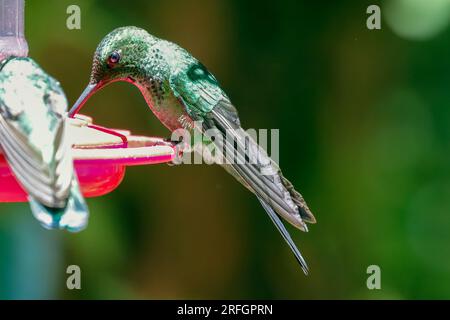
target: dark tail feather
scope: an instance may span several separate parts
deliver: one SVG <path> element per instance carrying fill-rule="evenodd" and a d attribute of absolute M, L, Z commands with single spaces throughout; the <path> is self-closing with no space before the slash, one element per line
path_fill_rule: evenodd
<path fill-rule="evenodd" d="M 287 242 L 293 253 L 300 265 L 306 276 L 309 270 L 305 260 L 300 252 L 294 243 L 290 235 L 282 222 L 280 218 L 276 213 L 265 201 L 258 197 L 258 199 L 269 216 L 286 242 Z"/>
<path fill-rule="evenodd" d="M 281 171 L 280 169 L 278 173 L 280 177 L 283 184 L 291 195 L 292 199 L 299 209 L 299 213 L 301 217 L 305 222 L 312 223 L 316 223 L 316 220 L 314 216 L 311 212 L 308 206 L 300 193 L 297 191 L 295 189 L 291 182 L 282 175 Z"/>

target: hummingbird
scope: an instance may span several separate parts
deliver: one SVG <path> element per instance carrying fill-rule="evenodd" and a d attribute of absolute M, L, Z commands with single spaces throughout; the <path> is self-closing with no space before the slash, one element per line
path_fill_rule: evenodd
<path fill-rule="evenodd" d="M 66 229 L 72 232 L 80 231 L 87 225 L 88 215 L 88 209 L 80 190 L 71 155 L 71 142 L 67 133 L 67 99 L 58 81 L 47 74 L 33 59 L 26 57 L 10 57 L 0 61 L 0 147 L 18 182 L 27 193 L 32 213 L 39 222 L 47 229 Z"/>
<path fill-rule="evenodd" d="M 69 112 L 69 116 L 73 117 L 93 94 L 113 82 L 122 81 L 134 84 L 140 91 L 149 107 L 159 120 L 172 132 L 183 129 L 195 134 L 204 134 L 213 129 L 223 138 L 228 134 L 234 142 L 223 139 L 205 139 L 205 144 L 213 143 L 220 150 L 227 146 L 236 152 L 238 160 L 256 159 L 256 161 L 231 161 L 221 164 L 227 171 L 255 195 L 289 246 L 304 272 L 308 274 L 308 266 L 280 218 L 281 217 L 302 231 L 308 231 L 306 223 L 316 223 L 315 219 L 302 196 L 282 174 L 278 166 L 254 140 L 242 129 L 238 112 L 215 78 L 204 65 L 187 51 L 174 43 L 155 37 L 143 29 L 132 26 L 115 29 L 103 38 L 95 51 L 89 83 Z"/>

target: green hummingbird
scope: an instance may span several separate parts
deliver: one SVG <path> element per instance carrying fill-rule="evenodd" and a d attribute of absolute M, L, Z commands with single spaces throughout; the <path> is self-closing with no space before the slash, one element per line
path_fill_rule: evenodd
<path fill-rule="evenodd" d="M 263 207 L 290 247 L 305 273 L 309 272 L 307 265 L 282 222 L 280 216 L 299 229 L 304 231 L 308 230 L 305 222 L 315 223 L 315 219 L 301 195 L 283 175 L 277 165 L 241 127 L 240 120 L 236 109 L 213 75 L 195 58 L 188 52 L 174 43 L 160 39 L 139 28 L 130 26 L 116 29 L 108 34 L 100 43 L 95 52 L 89 84 L 69 112 L 69 116 L 74 116 L 90 97 L 94 93 L 112 82 L 121 81 L 130 82 L 139 88 L 151 110 L 166 127 L 173 132 L 179 129 L 185 129 L 194 134 L 204 134 L 214 129 L 223 139 L 206 139 L 204 143 L 209 145 L 212 141 L 219 151 L 228 146 L 233 152 L 227 152 L 228 156 L 235 154 L 236 159 L 242 161 L 232 161 L 221 164 L 227 171 L 258 197 Z M 226 134 L 232 136 L 232 142 L 225 138 Z M 251 158 L 257 161 L 247 161 Z"/>
<path fill-rule="evenodd" d="M 66 130 L 67 110 L 67 100 L 59 82 L 44 72 L 37 63 L 30 58 L 18 57 L 10 57 L 0 62 L 0 146 L 11 169 L 19 183 L 27 193 L 32 213 L 43 226 L 50 229 L 66 229 L 73 232 L 80 231 L 86 226 L 88 218 L 88 210 L 80 190 L 71 155 L 71 142 Z"/>

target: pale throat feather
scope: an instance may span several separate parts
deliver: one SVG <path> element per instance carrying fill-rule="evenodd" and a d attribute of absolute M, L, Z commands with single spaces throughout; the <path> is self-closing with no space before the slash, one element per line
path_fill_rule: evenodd
<path fill-rule="evenodd" d="M 194 126 L 194 122 L 185 110 L 184 107 L 177 97 L 169 90 L 165 90 L 161 84 L 156 83 L 156 81 L 145 81 L 143 84 L 141 80 L 134 83 L 139 89 L 149 107 L 158 119 L 172 132 L 181 128 L 188 130 L 192 130 Z"/>

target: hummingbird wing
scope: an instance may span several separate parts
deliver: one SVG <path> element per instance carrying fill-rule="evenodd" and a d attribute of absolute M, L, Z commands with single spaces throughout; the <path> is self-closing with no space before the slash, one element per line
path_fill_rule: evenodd
<path fill-rule="evenodd" d="M 217 146 L 226 151 L 231 149 L 236 155 L 236 164 L 231 163 L 231 167 L 241 175 L 247 183 L 252 182 L 250 185 L 253 190 L 258 189 L 263 193 L 263 198 L 284 218 L 296 227 L 303 230 L 306 226 L 303 221 L 310 223 L 315 223 L 315 219 L 299 192 L 295 190 L 291 182 L 285 178 L 277 164 L 269 157 L 264 149 L 259 146 L 251 136 L 240 127 L 239 122 L 233 122 L 235 115 L 230 115 L 231 104 L 227 101 L 222 101 L 207 114 L 206 119 L 203 123 L 206 129 L 215 128 L 219 130 L 225 138 L 223 141 L 218 140 L 216 144 L 225 144 Z M 227 134 L 233 139 L 226 139 Z"/>
<path fill-rule="evenodd" d="M 22 186 L 32 197 L 45 206 L 53 208 L 61 208 L 66 206 L 72 182 L 74 172 L 70 149 L 71 145 L 66 134 L 65 114 L 59 113 L 68 106 L 63 92 L 58 83 L 42 71 L 30 58 L 16 58 L 8 61 L 2 68 L 0 74 L 0 142 L 9 164 L 13 172 Z"/>
<path fill-rule="evenodd" d="M 230 157 L 232 153 L 237 156 L 237 161 L 232 161 L 223 166 L 249 189 L 255 193 L 266 211 L 292 250 L 303 269 L 307 274 L 307 265 L 278 216 L 279 215 L 298 228 L 304 231 L 308 230 L 302 218 L 309 222 L 316 222 L 300 194 L 294 190 L 291 183 L 283 177 L 278 167 L 257 144 L 241 127 L 237 111 L 212 75 L 200 64 L 196 63 L 188 68 L 185 72 L 181 71 L 171 78 L 170 82 L 172 90 L 185 107 L 187 112 L 193 120 L 203 120 L 200 130 L 205 133 L 213 129 L 217 131 L 222 139 L 212 139 L 218 150 L 227 150 L 226 157 Z M 249 162 L 248 159 L 257 159 L 253 162 Z M 227 135 L 232 137 L 231 142 Z"/>

